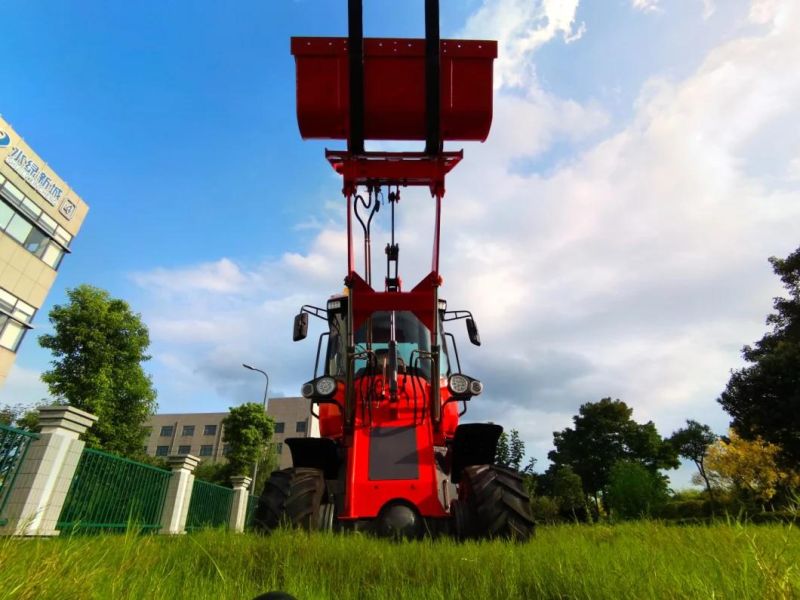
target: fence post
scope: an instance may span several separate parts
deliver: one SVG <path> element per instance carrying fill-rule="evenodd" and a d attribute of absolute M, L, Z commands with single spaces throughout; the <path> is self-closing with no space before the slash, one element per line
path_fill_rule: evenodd
<path fill-rule="evenodd" d="M 70 406 L 52 406 L 39 409 L 40 437 L 31 442 L 24 460 L 21 465 L 7 504 L 8 523 L 0 529 L 0 534 L 54 536 L 59 534 L 56 525 L 85 444 L 79 437 L 97 420 L 96 416 Z"/>
<path fill-rule="evenodd" d="M 247 515 L 247 509 L 249 497 L 249 488 L 251 481 L 251 477 L 241 476 L 233 476 L 230 478 L 233 489 L 233 494 L 229 524 L 229 530 L 236 532 L 243 532 Z"/>
<path fill-rule="evenodd" d="M 193 455 L 168 456 L 167 461 L 172 473 L 167 490 L 162 514 L 160 534 L 180 534 L 185 533 L 185 528 L 194 480 L 194 470 L 201 460 Z"/>

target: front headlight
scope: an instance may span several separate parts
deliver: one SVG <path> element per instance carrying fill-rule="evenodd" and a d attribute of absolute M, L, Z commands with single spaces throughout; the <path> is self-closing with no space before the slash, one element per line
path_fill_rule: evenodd
<path fill-rule="evenodd" d="M 469 387 L 470 393 L 474 396 L 480 395 L 483 389 L 483 384 L 478 380 L 471 380 Z"/>
<path fill-rule="evenodd" d="M 450 376 L 448 383 L 448 386 L 451 392 L 456 395 L 463 395 L 467 393 L 469 389 L 470 383 L 469 379 L 465 376 L 460 374 L 455 374 Z"/>
<path fill-rule="evenodd" d="M 322 396 L 331 396 L 335 392 L 337 387 L 336 382 L 333 378 L 329 377 L 322 377 L 317 380 L 314 385 L 315 389 L 317 395 Z"/>
<path fill-rule="evenodd" d="M 306 398 L 311 398 L 314 394 L 314 386 L 312 382 L 308 382 L 302 385 L 301 392 L 302 396 Z"/>

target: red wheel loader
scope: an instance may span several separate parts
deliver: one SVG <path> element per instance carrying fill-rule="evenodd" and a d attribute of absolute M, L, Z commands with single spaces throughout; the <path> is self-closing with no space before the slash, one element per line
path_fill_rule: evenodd
<path fill-rule="evenodd" d="M 330 165 L 342 176 L 347 212 L 348 260 L 344 294 L 331 297 L 324 308 L 304 305 L 294 321 L 294 341 L 306 338 L 310 315 L 326 323 L 318 342 L 314 377 L 301 387 L 319 424 L 320 438 L 287 439 L 294 467 L 272 473 L 260 498 L 254 519 L 257 528 L 265 532 L 285 524 L 311 530 L 366 530 L 395 538 L 444 533 L 462 538 L 503 537 L 525 540 L 534 532 L 530 504 L 519 473 L 492 464 L 502 427 L 489 423 L 458 424 L 469 402 L 483 391 L 480 380 L 461 372 L 455 338 L 443 325 L 464 318 L 470 342 L 480 346 L 479 332 L 470 311 L 451 311 L 440 296 L 439 243 L 445 176 L 462 160 L 463 151 L 443 151 L 444 140 L 486 140 L 492 120 L 492 70 L 498 47 L 495 41 L 440 40 L 438 0 L 425 0 L 425 39 L 364 38 L 361 0 L 348 0 L 348 38 L 292 38 L 291 46 L 297 69 L 297 118 L 302 137 L 347 140 L 347 150 L 325 152 Z M 431 272 L 410 289 L 405 290 L 398 271 L 400 246 L 395 240 L 395 215 L 403 187 L 422 186 L 429 188 L 435 213 Z M 382 290 L 372 286 L 371 225 L 383 205 L 389 213 L 391 240 L 385 247 L 386 269 Z M 366 152 L 364 140 L 424 140 L 423 152 Z M 363 237 L 364 270 L 357 272 L 354 245 L 356 227 Z"/>

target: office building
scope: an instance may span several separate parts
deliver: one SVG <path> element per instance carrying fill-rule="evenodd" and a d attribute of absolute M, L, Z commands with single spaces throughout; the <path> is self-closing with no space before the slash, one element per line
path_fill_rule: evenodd
<path fill-rule="evenodd" d="M 150 431 L 146 449 L 147 455 L 164 457 L 179 454 L 192 454 L 204 460 L 216 462 L 225 460 L 227 448 L 223 441 L 224 428 L 221 421 L 229 414 L 226 412 L 209 413 L 160 414 L 152 416 L 148 424 Z M 311 416 L 307 398 L 273 398 L 268 401 L 267 413 L 274 419 L 275 427 L 272 442 L 279 459 L 279 469 L 291 467 L 291 453 L 284 443 L 286 438 L 297 437 L 319 437 L 317 420 Z"/>
<path fill-rule="evenodd" d="M 0 387 L 4 383 L 27 331 L 33 328 L 33 320 L 52 286 L 63 257 L 71 252 L 70 247 L 88 212 L 88 206 L 14 130 L 7 121 L 0 117 Z"/>

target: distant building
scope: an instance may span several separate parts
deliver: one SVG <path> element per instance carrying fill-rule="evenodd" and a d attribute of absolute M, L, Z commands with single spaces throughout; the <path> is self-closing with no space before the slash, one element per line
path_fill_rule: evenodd
<path fill-rule="evenodd" d="M 4 382 L 16 358 L 16 353 L 27 331 L 33 328 L 32 320 L 44 301 L 54 281 L 63 257 L 71 252 L 70 245 L 78 232 L 88 211 L 88 206 L 25 142 L 11 127 L 9 123 L 0 117 L 0 387 Z"/>
<path fill-rule="evenodd" d="M 163 456 L 182 454 L 191 454 L 212 462 L 224 461 L 228 450 L 223 441 L 223 431 L 222 420 L 229 414 L 226 412 L 209 413 L 159 414 L 153 416 L 146 425 L 151 429 L 145 451 L 149 456 Z M 319 437 L 318 421 L 310 415 L 309 401 L 303 397 L 293 398 L 273 398 L 268 401 L 267 413 L 275 420 L 275 430 L 272 440 L 279 458 L 279 469 L 287 468 L 292 466 L 290 450 L 284 444 L 285 438 L 298 437 Z"/>

